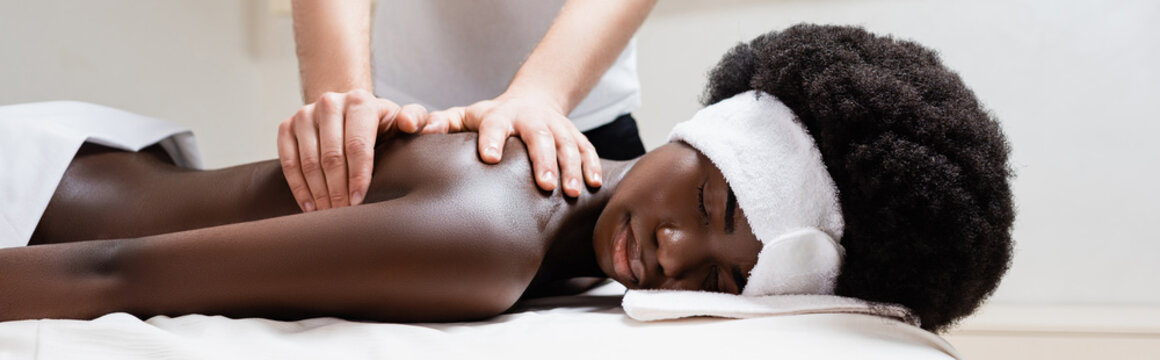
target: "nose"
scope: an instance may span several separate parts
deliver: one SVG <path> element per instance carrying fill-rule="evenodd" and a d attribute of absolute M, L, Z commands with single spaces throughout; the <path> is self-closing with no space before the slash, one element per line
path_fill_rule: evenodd
<path fill-rule="evenodd" d="M 656 235 L 658 244 L 656 254 L 658 263 L 662 268 L 666 283 L 680 280 L 706 262 L 709 258 L 709 250 L 704 246 L 705 242 L 698 239 L 696 233 L 673 225 L 664 225 L 659 228 Z"/>

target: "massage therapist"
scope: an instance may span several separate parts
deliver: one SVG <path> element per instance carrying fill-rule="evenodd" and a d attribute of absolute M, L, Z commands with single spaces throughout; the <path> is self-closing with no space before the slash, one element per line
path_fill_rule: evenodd
<path fill-rule="evenodd" d="M 537 186 L 550 192 L 560 184 L 565 195 L 578 197 L 585 183 L 593 188 L 602 185 L 599 158 L 630 159 L 645 153 L 631 112 L 640 106 L 634 36 L 656 0 L 489 0 L 485 1 L 419 0 L 345 0 L 341 1 L 293 0 L 293 21 L 305 106 L 279 126 L 278 151 L 285 176 L 300 207 L 307 212 L 362 203 L 371 178 L 375 139 L 384 132 L 431 133 L 478 131 L 478 152 L 483 161 L 494 164 L 501 159 L 504 140 L 516 135 L 527 144 Z M 372 5 L 374 9 L 373 36 L 371 30 Z M 437 163 L 441 154 L 428 155 Z"/>

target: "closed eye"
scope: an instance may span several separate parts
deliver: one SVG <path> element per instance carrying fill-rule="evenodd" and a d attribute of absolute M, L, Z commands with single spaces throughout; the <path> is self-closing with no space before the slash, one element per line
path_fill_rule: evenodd
<path fill-rule="evenodd" d="M 737 207 L 736 198 L 731 187 L 729 187 L 727 193 L 724 216 L 725 233 L 732 234 L 734 230 L 735 216 L 735 211 Z"/>
<path fill-rule="evenodd" d="M 705 226 L 709 224 L 709 216 L 706 209 L 704 205 L 704 190 L 705 184 L 703 183 L 697 188 L 698 194 L 698 209 L 702 217 L 702 220 Z"/>

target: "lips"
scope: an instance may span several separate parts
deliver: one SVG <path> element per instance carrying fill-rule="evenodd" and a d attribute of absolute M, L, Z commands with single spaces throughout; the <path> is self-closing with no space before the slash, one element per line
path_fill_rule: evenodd
<path fill-rule="evenodd" d="M 613 258 L 613 263 L 614 271 L 621 277 L 634 284 L 638 287 L 642 286 L 642 280 L 645 268 L 642 259 L 642 250 L 635 237 L 630 221 L 626 220 L 622 227 L 617 233 L 614 239 Z"/>
<path fill-rule="evenodd" d="M 635 240 L 631 225 L 630 219 L 626 219 L 624 223 L 614 237 L 613 252 L 613 264 L 614 272 L 620 277 L 631 283 L 639 285 L 640 280 L 635 271 L 634 267 L 634 263 L 639 264 L 639 255 L 640 251 L 639 246 Z"/>
<path fill-rule="evenodd" d="M 630 264 L 630 269 L 636 282 L 638 287 L 643 287 L 645 268 L 642 259 L 642 249 L 633 232 L 631 226 L 628 226 L 628 238 L 629 244 L 627 247 L 628 252 L 627 256 Z"/>

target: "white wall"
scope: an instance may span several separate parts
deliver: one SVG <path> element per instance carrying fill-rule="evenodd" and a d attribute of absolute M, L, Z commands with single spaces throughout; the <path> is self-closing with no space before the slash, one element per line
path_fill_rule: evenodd
<path fill-rule="evenodd" d="M 952 2 L 923 0 L 841 1 L 730 1 L 712 8 L 694 1 L 672 0 L 662 4 L 640 33 L 640 64 L 645 104 L 641 112 L 647 146 L 661 145 L 670 125 L 695 113 L 705 74 L 728 47 L 770 30 L 801 22 L 859 24 L 875 32 L 916 40 L 940 51 L 946 66 L 956 69 L 981 100 L 1000 119 L 1013 147 L 1012 165 L 1018 175 L 1013 184 L 1019 210 L 1013 238 L 1017 241 L 1015 263 L 992 301 L 1014 303 L 1087 303 L 1160 304 L 1160 258 L 1160 235 L 1154 230 L 1160 219 L 1160 108 L 1160 1 L 1112 1 L 990 0 Z"/>
<path fill-rule="evenodd" d="M 939 50 L 946 64 L 957 70 L 1002 123 L 1013 145 L 1014 186 L 1019 213 L 1014 236 L 1018 243 L 1016 262 L 993 301 L 1011 303 L 1087 303 L 1160 305 L 1160 287 L 1152 277 L 1160 272 L 1160 237 L 1152 228 L 1160 214 L 1160 180 L 1159 110 L 1155 105 L 1160 91 L 1160 2 L 1142 0 L 1084 1 L 1014 0 L 959 1 L 917 0 L 846 1 L 663 0 L 639 34 L 641 76 L 644 88 L 644 106 L 638 113 L 647 146 L 660 146 L 670 126 L 694 113 L 706 73 L 728 47 L 767 31 L 804 21 L 863 25 L 873 31 L 913 39 Z M 185 123 L 197 131 L 208 165 L 215 167 L 274 157 L 274 125 L 295 110 L 300 103 L 288 18 L 268 12 L 266 0 L 212 1 L 43 0 L 0 3 L 0 104 L 63 98 L 96 102 Z"/>
<path fill-rule="evenodd" d="M 270 14 L 263 0 L 200 0 L 166 1 L 107 0 L 95 1 L 63 0 L 7 1 L 0 2 L 0 104 L 62 99 L 79 100 L 112 106 L 151 116 L 174 120 L 192 128 L 197 134 L 208 167 L 216 167 L 276 157 L 275 139 L 277 123 L 294 112 L 300 103 L 296 64 L 289 18 Z"/>

